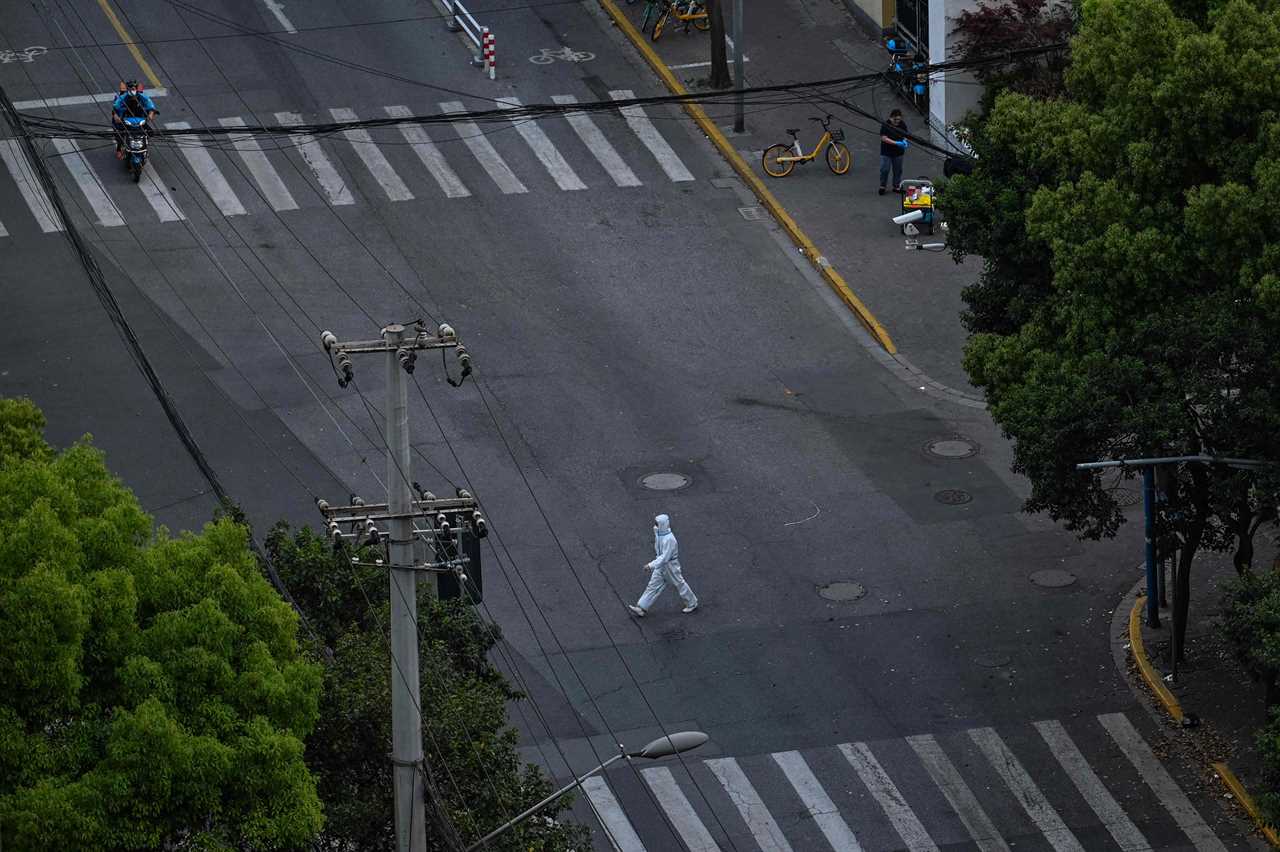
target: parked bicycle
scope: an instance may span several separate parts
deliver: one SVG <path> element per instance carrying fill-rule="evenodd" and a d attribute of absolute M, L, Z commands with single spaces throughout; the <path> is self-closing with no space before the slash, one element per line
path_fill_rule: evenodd
<path fill-rule="evenodd" d="M 771 146 L 764 151 L 762 161 L 764 172 L 773 177 L 784 177 L 790 174 L 797 163 L 806 163 L 816 159 L 824 149 L 828 167 L 835 175 L 844 175 L 849 171 L 852 161 L 851 155 L 844 142 L 844 132 L 840 129 L 830 130 L 829 125 L 833 117 L 830 113 L 823 118 L 812 117 L 808 120 L 820 123 L 824 132 L 811 153 L 805 154 L 798 136 L 800 128 L 790 128 L 786 131 L 792 138 L 792 144 L 780 143 Z"/>
<path fill-rule="evenodd" d="M 708 31 L 711 25 L 704 0 L 649 0 L 642 16 L 641 27 L 642 33 L 649 25 L 649 20 L 653 21 L 650 36 L 653 41 L 657 41 L 672 21 L 684 23 L 683 29 L 687 33 L 691 25 L 699 31 Z"/>

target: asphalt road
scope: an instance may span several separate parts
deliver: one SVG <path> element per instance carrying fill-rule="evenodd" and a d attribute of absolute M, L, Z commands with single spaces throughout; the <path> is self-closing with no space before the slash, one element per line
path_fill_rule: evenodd
<path fill-rule="evenodd" d="M 1156 849 L 1245 847 L 1246 840 L 1182 766 L 1169 769 L 1194 801 L 1183 809 L 1122 750 L 1128 725 L 1152 745 L 1160 736 L 1111 662 L 1109 615 L 1134 580 L 1135 533 L 1090 545 L 1018 510 L 1027 485 L 1009 473 L 1010 448 L 982 411 L 939 403 L 880 367 L 862 331 L 770 223 L 743 218 L 751 199 L 679 111 L 649 106 L 644 116 L 594 115 L 590 130 L 560 118 L 530 126 L 427 127 L 450 171 L 431 170 L 432 149 L 389 128 L 364 141 L 333 135 L 304 150 L 239 151 L 171 136 L 156 142 L 147 193 L 132 185 L 107 149 L 84 146 L 82 161 L 42 140 L 73 223 L 84 230 L 147 351 L 209 458 L 260 530 L 279 518 L 311 522 L 313 496 L 377 495 L 386 472 L 381 453 L 382 364 L 358 360 L 356 387 L 340 391 L 318 341 L 322 328 L 347 338 L 374 337 L 382 323 L 422 318 L 453 323 L 477 362 L 476 380 L 454 390 L 431 359 L 420 361 L 411 395 L 415 478 L 434 491 L 470 483 L 498 534 L 486 554 L 487 615 L 504 630 L 503 655 L 537 702 L 518 711 L 530 758 L 577 770 L 666 730 L 705 729 L 713 740 L 666 775 L 618 768 L 590 795 L 622 850 L 707 848 L 700 825 L 718 848 L 1000 848 L 961 792 L 969 789 L 996 833 L 1018 849 L 1118 848 L 1129 823 Z M 163 87 L 161 123 L 273 123 L 277 112 L 314 122 L 386 115 L 388 106 L 434 114 L 451 102 L 488 109 L 495 98 L 595 100 L 660 92 L 592 3 L 477 3 L 476 15 L 498 32 L 499 79 L 488 81 L 426 3 L 287 3 L 282 13 L 296 33 L 253 0 L 200 3 L 199 10 L 273 38 L 253 38 L 166 0 L 113 5 Z M 184 529 L 206 518 L 214 505 L 57 232 L 46 233 L 9 167 L 0 171 L 0 240 L 10 304 L 3 343 L 5 393 L 28 393 L 51 414 L 51 436 L 61 444 L 88 430 L 157 520 Z M 0 66 L 0 84 L 15 102 L 106 93 L 140 67 L 99 7 L 57 3 L 46 14 L 15 8 L 0 27 L 0 50 L 46 45 L 48 52 Z M 644 585 L 653 514 L 670 512 L 700 611 L 684 617 L 670 594 L 641 622 L 625 611 Z M 106 123 L 104 103 L 50 106 L 56 117 Z M 638 484 L 651 472 L 684 474 L 689 486 L 664 494 Z M 959 767 L 960 786 L 933 775 L 932 742 Z M 534 65 L 527 58 L 567 46 L 595 58 Z M 861 598 L 835 602 L 818 593 L 831 583 L 857 584 Z M 1072 584 L 1050 589 L 1030 580 L 1043 569 L 1070 572 Z M 1052 723 L 1056 722 L 1084 756 L 1073 764 Z M 1082 761 L 1119 811 L 1108 809 L 1079 767 Z"/>

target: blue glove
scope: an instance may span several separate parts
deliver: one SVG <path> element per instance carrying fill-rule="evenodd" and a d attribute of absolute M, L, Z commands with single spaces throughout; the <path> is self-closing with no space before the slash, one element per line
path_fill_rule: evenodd
<path fill-rule="evenodd" d="M 898 145 L 905 150 L 909 147 L 909 143 L 907 139 L 902 139 L 897 142 Z"/>

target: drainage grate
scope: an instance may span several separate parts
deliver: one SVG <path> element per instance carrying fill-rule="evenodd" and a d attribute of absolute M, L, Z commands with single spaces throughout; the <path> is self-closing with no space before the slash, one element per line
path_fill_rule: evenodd
<path fill-rule="evenodd" d="M 979 452 L 979 445 L 971 440 L 959 435 L 955 435 L 931 440 L 924 445 L 925 452 L 933 456 L 950 459 L 961 459 L 971 457 Z"/>
<path fill-rule="evenodd" d="M 761 221 L 765 219 L 765 211 L 763 207 L 759 206 L 738 207 L 737 210 L 746 221 Z"/>
<path fill-rule="evenodd" d="M 961 505 L 969 503 L 973 498 L 969 492 L 959 489 L 945 489 L 935 493 L 934 498 L 939 503 L 946 505 Z"/>
<path fill-rule="evenodd" d="M 835 601 L 855 601 L 861 599 L 866 593 L 866 589 L 862 584 L 850 581 L 838 581 L 817 587 L 818 594 L 825 599 Z"/>

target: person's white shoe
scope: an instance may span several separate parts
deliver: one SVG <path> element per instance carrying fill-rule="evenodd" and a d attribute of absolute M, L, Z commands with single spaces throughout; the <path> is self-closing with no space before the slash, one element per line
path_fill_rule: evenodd
<path fill-rule="evenodd" d="M 699 603 L 694 603 L 693 605 L 687 606 L 682 609 L 682 613 L 688 614 L 693 612 L 698 609 Z"/>
<path fill-rule="evenodd" d="M 638 606 L 634 605 L 629 605 L 627 607 L 632 614 L 638 617 L 643 617 L 646 615 L 646 611 Z"/>

